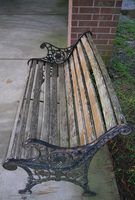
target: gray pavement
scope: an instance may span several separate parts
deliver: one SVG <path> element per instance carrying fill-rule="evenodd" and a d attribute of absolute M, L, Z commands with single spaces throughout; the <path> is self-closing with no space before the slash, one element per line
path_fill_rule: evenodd
<path fill-rule="evenodd" d="M 44 56 L 45 54 L 44 50 L 40 50 L 40 44 L 45 41 L 47 41 L 56 45 L 62 47 L 66 45 L 66 38 L 67 30 L 66 25 L 67 21 L 65 16 L 53 15 L 46 15 L 48 16 L 39 15 L 33 16 L 35 15 L 1 15 L 0 18 L 0 36 L 1 40 L 0 45 L 0 59 L 27 59 L 31 57 L 37 57 Z"/>
<path fill-rule="evenodd" d="M 12 129 L 17 108 L 22 92 L 23 91 L 28 70 L 27 59 L 31 57 L 44 56 L 45 52 L 39 49 L 40 44 L 44 41 L 48 41 L 58 46 L 66 46 L 67 36 L 67 25 L 66 10 L 63 1 L 53 0 L 49 1 L 43 0 L 27 0 L 18 1 L 20 0 L 8 1 L 0 0 L 0 162 L 1 164 L 4 158 Z M 27 177 L 26 173 L 21 169 L 11 172 L 6 170 L 0 165 L 0 200 L 9 200 L 11 199 L 16 200 L 23 199 L 44 200 L 42 199 L 50 200 L 54 199 L 65 200 L 87 200 L 91 199 L 96 200 L 115 200 L 119 199 L 118 193 L 111 162 L 107 147 L 106 146 L 98 152 L 94 158 L 91 166 L 89 170 L 89 182 L 91 186 L 91 190 L 95 191 L 98 194 L 94 197 L 84 197 L 82 194 L 82 189 L 78 186 L 73 185 L 75 184 L 64 182 L 50 182 L 44 183 L 33 188 L 33 195 L 20 196 L 16 190 L 23 188 Z"/>
<path fill-rule="evenodd" d="M 67 12 L 67 8 L 68 0 L 49 0 L 51 1 L 45 0 L 11 0 L 0 0 L 0 14 L 4 14 L 6 13 L 8 15 L 65 15 Z"/>

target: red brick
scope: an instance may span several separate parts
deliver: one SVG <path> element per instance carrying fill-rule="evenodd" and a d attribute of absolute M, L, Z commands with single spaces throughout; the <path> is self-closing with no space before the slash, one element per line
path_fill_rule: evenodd
<path fill-rule="evenodd" d="M 95 0 L 94 4 L 95 6 L 106 7 L 113 7 L 115 3 L 115 0 L 110 1 L 102 0 Z"/>
<path fill-rule="evenodd" d="M 101 15 L 102 13 L 105 14 L 109 14 L 107 13 L 112 14 L 114 12 L 114 8 L 101 8 Z"/>
<path fill-rule="evenodd" d="M 73 7 L 72 9 L 72 13 L 78 13 L 79 8 L 77 7 Z"/>
<path fill-rule="evenodd" d="M 72 33 L 71 36 L 72 39 L 77 39 L 77 34 Z"/>
<path fill-rule="evenodd" d="M 106 50 L 102 51 L 104 50 L 99 50 L 100 54 L 102 57 L 104 61 L 105 62 L 106 62 L 106 59 L 108 60 L 109 58 L 109 56 L 110 58 L 112 54 L 112 50 L 113 48 L 109 50 Z M 105 60 L 104 60 L 104 59 L 105 59 Z"/>
<path fill-rule="evenodd" d="M 114 44 L 114 40 L 110 40 L 109 39 L 108 44 Z"/>
<path fill-rule="evenodd" d="M 103 51 L 106 50 L 104 51 L 109 51 L 110 50 L 111 52 L 112 48 L 112 45 L 98 45 L 97 43 L 96 47 L 97 45 L 97 48 Z"/>
<path fill-rule="evenodd" d="M 115 38 L 115 34 L 97 34 L 97 39 L 114 39 Z"/>
<path fill-rule="evenodd" d="M 99 21 L 79 21 L 79 26 L 97 26 L 98 22 Z"/>
<path fill-rule="evenodd" d="M 76 39 L 71 39 L 71 44 L 75 44 L 75 43 L 77 40 L 78 39 L 74 40 Z"/>
<path fill-rule="evenodd" d="M 78 39 L 82 34 L 82 33 L 86 32 L 84 31 L 79 33 L 78 34 Z M 95 39 L 96 39 L 96 34 L 92 34 L 92 38 Z M 88 31 L 90 30 L 91 31 L 90 29 L 85 30 Z"/>
<path fill-rule="evenodd" d="M 99 24 L 99 26 L 108 27 L 116 27 L 118 23 L 119 22 L 109 21 L 100 21 Z"/>
<path fill-rule="evenodd" d="M 93 0 L 73 0 L 73 6 L 92 6 L 93 4 Z"/>
<path fill-rule="evenodd" d="M 102 13 L 105 14 L 119 14 L 121 10 L 118 8 L 101 8 L 101 15 Z"/>
<path fill-rule="evenodd" d="M 118 21 L 120 16 L 121 15 L 114 15 L 113 17 L 113 21 Z"/>
<path fill-rule="evenodd" d="M 94 40 L 94 43 L 97 44 L 107 44 L 108 42 L 108 40 L 101 40 L 98 39 Z"/>
<path fill-rule="evenodd" d="M 77 21 L 72 21 L 72 26 L 77 26 Z"/>
<path fill-rule="evenodd" d="M 92 28 L 92 33 L 109 33 L 110 32 L 110 28 Z"/>
<path fill-rule="evenodd" d="M 122 0 L 121 1 L 117 1 L 116 3 L 116 7 L 120 7 L 121 9 L 122 4 Z"/>
<path fill-rule="evenodd" d="M 111 28 L 111 33 L 116 33 L 117 29 L 117 27 L 115 28 Z"/>
<path fill-rule="evenodd" d="M 112 15 L 93 15 L 93 20 L 111 20 L 112 19 Z"/>
<path fill-rule="evenodd" d="M 80 7 L 80 13 L 91 13 L 89 14 L 93 13 L 97 13 L 98 14 L 100 10 L 99 8 L 87 7 Z"/>
<path fill-rule="evenodd" d="M 89 27 L 85 28 L 86 27 L 81 28 L 79 27 L 72 27 L 71 32 L 74 33 L 81 33 L 85 32 L 89 30 Z"/>
<path fill-rule="evenodd" d="M 97 36 L 94 32 L 94 34 L 92 34 L 92 38 L 95 39 L 97 38 Z"/>
<path fill-rule="evenodd" d="M 121 12 L 121 8 L 115 8 L 114 11 L 113 15 L 114 14 L 120 14 Z"/>
<path fill-rule="evenodd" d="M 72 20 L 91 20 L 92 15 L 86 14 L 87 15 L 75 14 L 73 15 L 72 16 Z"/>

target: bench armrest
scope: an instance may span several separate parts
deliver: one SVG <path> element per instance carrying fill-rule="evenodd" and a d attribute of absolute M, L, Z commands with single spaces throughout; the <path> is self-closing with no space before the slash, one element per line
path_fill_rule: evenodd
<path fill-rule="evenodd" d="M 57 47 L 54 45 L 47 42 L 42 43 L 40 46 L 41 49 L 46 49 L 47 51 L 47 56 L 40 58 L 32 58 L 28 60 L 28 65 L 29 63 L 29 62 L 33 60 L 37 60 L 37 62 L 40 61 L 58 64 L 62 64 L 66 61 L 67 61 L 70 56 L 72 53 L 77 44 L 81 39 L 82 37 L 88 33 L 90 33 L 92 37 L 92 33 L 90 31 L 86 31 L 88 32 L 83 33 L 74 44 L 66 48 L 63 48 Z"/>
<path fill-rule="evenodd" d="M 70 56 L 74 48 L 74 46 L 72 46 L 65 48 L 60 48 L 53 45 L 47 42 L 43 43 L 40 46 L 41 49 L 44 49 L 44 47 L 47 51 L 47 55 L 45 57 L 39 58 L 32 58 L 28 60 L 28 65 L 30 61 L 36 60 L 37 62 L 40 61 L 41 61 L 53 64 L 63 64 Z"/>
<path fill-rule="evenodd" d="M 73 168 L 77 166 L 78 165 L 84 164 L 91 160 L 97 151 L 110 140 L 117 135 L 123 133 L 127 133 L 131 132 L 131 130 L 130 126 L 126 125 L 120 125 L 111 129 L 105 133 L 96 140 L 89 144 L 83 146 L 77 147 L 68 148 L 62 147 L 57 146 L 41 140 L 32 138 L 33 139 L 29 139 L 25 142 L 24 146 L 27 146 L 28 148 L 32 146 L 38 150 L 39 154 L 34 160 L 35 163 L 40 161 L 42 165 L 48 165 L 50 169 L 55 169 L 55 170 L 59 169 L 68 170 Z"/>
<path fill-rule="evenodd" d="M 40 46 L 41 49 L 46 49 L 47 51 L 47 56 L 45 58 L 41 58 L 44 60 L 50 63 L 62 64 L 63 63 L 68 59 L 71 54 L 74 47 L 72 44 L 70 47 L 64 48 L 60 48 L 53 45 L 47 42 L 44 43 L 43 42 Z"/>

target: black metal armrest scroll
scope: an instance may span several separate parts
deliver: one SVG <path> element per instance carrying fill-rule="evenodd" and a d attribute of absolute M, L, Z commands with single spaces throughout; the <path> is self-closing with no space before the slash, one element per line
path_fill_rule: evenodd
<path fill-rule="evenodd" d="M 28 65 L 30 61 L 34 60 L 46 62 L 53 64 L 53 63 L 57 64 L 61 64 L 68 60 L 68 59 L 72 53 L 77 44 L 81 39 L 82 37 L 88 33 L 93 34 L 89 31 L 88 31 L 84 33 L 79 37 L 79 38 L 75 44 L 70 46 L 71 47 L 64 48 L 60 48 L 53 45 L 47 42 L 42 43 L 40 46 L 41 50 L 42 49 L 46 48 L 47 50 L 47 56 L 40 58 L 33 58 L 29 59 L 28 63 Z"/>
<path fill-rule="evenodd" d="M 19 191 L 19 193 L 31 192 L 31 188 L 36 185 L 43 182 L 51 180 L 62 180 L 69 181 L 81 186 L 84 190 L 84 192 L 92 194 L 88 186 L 88 180 L 87 175 L 89 164 L 92 159 L 94 155 L 104 144 L 117 135 L 121 133 L 131 133 L 131 128 L 127 125 L 120 125 L 111 129 L 105 133 L 96 140 L 89 144 L 83 146 L 70 148 L 59 147 L 37 139 L 28 139 L 24 145 L 26 147 L 30 148 L 30 152 L 32 147 L 37 150 L 38 154 L 35 158 L 21 159 L 14 159 L 12 158 L 6 161 L 3 166 L 7 169 L 15 170 L 18 166 L 22 168 L 27 172 L 29 177 L 25 189 Z"/>
<path fill-rule="evenodd" d="M 60 64 L 65 62 L 69 57 L 72 51 L 74 46 L 72 46 L 65 48 L 60 48 L 53 45 L 49 43 L 45 42 L 46 43 L 42 43 L 40 47 L 42 49 L 46 48 L 47 50 L 47 56 L 45 58 L 41 58 L 45 61 L 52 63 Z"/>
<path fill-rule="evenodd" d="M 36 158 L 34 160 L 35 166 L 39 161 L 43 164 L 44 163 L 45 164 L 49 163 L 50 170 L 51 169 L 56 170 L 68 170 L 74 168 L 75 166 L 83 164 L 89 160 L 91 160 L 96 152 L 105 144 L 111 139 L 117 135 L 124 132 L 124 133 L 128 133 L 132 131 L 131 130 L 130 126 L 126 125 L 122 125 L 113 128 L 108 131 L 103 135 L 101 136 L 96 140 L 89 144 L 83 146 L 77 147 L 67 148 L 61 147 L 47 143 L 47 142 L 36 139 L 28 139 L 25 144 L 25 146 L 29 147 L 31 145 L 37 149 L 39 153 L 39 156 Z"/>

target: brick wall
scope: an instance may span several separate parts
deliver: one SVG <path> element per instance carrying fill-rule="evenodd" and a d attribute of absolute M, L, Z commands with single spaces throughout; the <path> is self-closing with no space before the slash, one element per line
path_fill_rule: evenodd
<path fill-rule="evenodd" d="M 122 0 L 69 0 L 69 9 L 68 30 L 68 45 L 73 44 L 82 33 L 88 30 L 89 30 L 93 33 L 93 37 L 94 41 L 98 48 L 101 55 L 105 59 L 110 57 L 112 51 L 113 41 L 117 27 L 122 3 Z"/>

